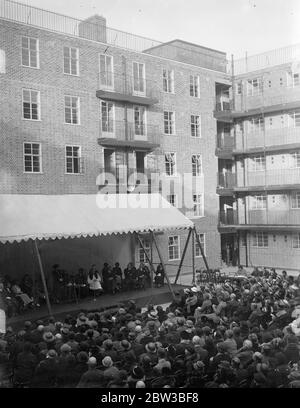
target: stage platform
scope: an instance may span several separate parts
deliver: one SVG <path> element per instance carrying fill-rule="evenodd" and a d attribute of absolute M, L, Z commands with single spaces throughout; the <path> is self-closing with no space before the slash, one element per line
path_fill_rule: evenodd
<path fill-rule="evenodd" d="M 52 313 L 55 318 L 59 320 L 67 314 L 71 314 L 82 311 L 94 311 L 100 309 L 113 309 L 117 308 L 119 304 L 130 300 L 134 300 L 138 306 L 142 308 L 151 303 L 155 305 L 171 302 L 172 296 L 167 285 L 160 288 L 148 288 L 145 290 L 138 290 L 119 293 L 114 295 L 108 294 L 104 294 L 96 298 L 96 301 L 92 298 L 86 298 L 79 302 L 55 304 L 51 305 L 52 309 Z M 34 310 L 29 310 L 17 316 L 7 319 L 7 326 L 11 326 L 15 329 L 22 328 L 24 322 L 28 320 L 33 321 L 46 318 L 49 316 L 46 305 L 44 305 L 39 308 Z M 181 291 L 188 286 L 185 285 L 172 285 L 173 291 Z"/>

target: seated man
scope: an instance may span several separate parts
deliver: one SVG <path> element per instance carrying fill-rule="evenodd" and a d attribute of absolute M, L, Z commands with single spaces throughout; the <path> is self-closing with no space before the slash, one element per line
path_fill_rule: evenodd
<path fill-rule="evenodd" d="M 160 287 L 164 285 L 164 270 L 162 264 L 160 263 L 157 267 L 155 274 L 155 277 L 154 282 L 156 287 Z"/>
<path fill-rule="evenodd" d="M 132 290 L 135 288 L 137 276 L 137 272 L 136 269 L 131 262 L 130 262 L 127 267 L 124 271 L 125 281 L 125 286 L 127 290 Z"/>
<path fill-rule="evenodd" d="M 115 291 L 117 292 L 121 291 L 123 282 L 123 278 L 122 271 L 118 262 L 116 262 L 114 267 L 113 270 L 113 274 L 115 281 Z"/>

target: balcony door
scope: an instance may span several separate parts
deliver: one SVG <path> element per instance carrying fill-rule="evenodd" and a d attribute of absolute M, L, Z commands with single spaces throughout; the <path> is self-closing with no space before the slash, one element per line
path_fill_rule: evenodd
<path fill-rule="evenodd" d="M 115 137 L 115 130 L 114 109 L 114 104 L 111 102 L 101 101 L 101 122 L 102 136 L 105 137 Z"/>
<path fill-rule="evenodd" d="M 145 64 L 141 63 L 133 62 L 133 90 L 134 94 L 144 96 L 146 92 L 145 70 Z"/>
<path fill-rule="evenodd" d="M 100 57 L 100 83 L 102 88 L 109 89 L 113 89 L 114 87 L 114 83 L 113 62 L 113 57 L 105 54 L 101 54 Z"/>
<path fill-rule="evenodd" d="M 134 109 L 134 136 L 135 140 L 147 140 L 146 129 L 146 108 L 141 106 L 135 106 Z"/>

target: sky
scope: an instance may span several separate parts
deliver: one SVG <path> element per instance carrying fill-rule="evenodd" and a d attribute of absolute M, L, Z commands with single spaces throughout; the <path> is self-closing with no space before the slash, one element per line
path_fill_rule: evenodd
<path fill-rule="evenodd" d="M 177 38 L 211 48 L 226 52 L 228 58 L 232 53 L 236 59 L 244 57 L 246 52 L 251 55 L 294 44 L 300 43 L 300 0 L 68 0 L 22 0 L 21 2 L 77 18 L 84 19 L 92 15 L 97 14 L 104 16 L 107 20 L 107 26 L 164 42 Z"/>

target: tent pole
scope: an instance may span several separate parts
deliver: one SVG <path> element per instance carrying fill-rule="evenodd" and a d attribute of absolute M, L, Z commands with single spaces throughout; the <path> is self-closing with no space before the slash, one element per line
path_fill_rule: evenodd
<path fill-rule="evenodd" d="M 142 241 L 138 233 L 136 233 L 136 235 L 141 246 L 146 257 L 148 262 L 149 262 L 150 266 L 151 278 L 151 288 L 153 288 L 153 279 L 154 267 L 152 261 L 148 255 L 146 251 Z"/>
<path fill-rule="evenodd" d="M 180 273 L 185 256 L 187 249 L 190 238 L 192 232 L 192 228 L 189 228 L 189 231 L 188 236 L 186 240 L 185 245 L 180 262 L 177 273 L 174 283 L 175 284 L 177 283 Z"/>
<path fill-rule="evenodd" d="M 195 285 L 195 234 L 193 229 L 192 232 L 192 269 L 193 275 L 192 284 Z"/>
<path fill-rule="evenodd" d="M 207 272 L 209 273 L 210 270 L 208 265 L 207 260 L 202 247 L 200 240 L 195 227 L 194 226 L 194 231 L 196 240 L 201 252 L 201 254 L 203 258 L 206 268 Z"/>
<path fill-rule="evenodd" d="M 175 299 L 175 295 L 173 290 L 167 273 L 166 270 L 162 255 L 159 248 L 154 234 L 152 230 L 151 232 L 152 237 L 156 248 L 160 261 L 163 267 L 164 273 L 164 275 L 166 278 L 169 289 L 172 295 L 173 299 Z"/>
<path fill-rule="evenodd" d="M 48 310 L 50 316 L 53 316 L 50 302 L 48 292 L 48 290 L 44 273 L 41 257 L 36 239 L 34 240 L 36 252 L 39 264 L 42 281 L 45 293 L 47 306 Z"/>

